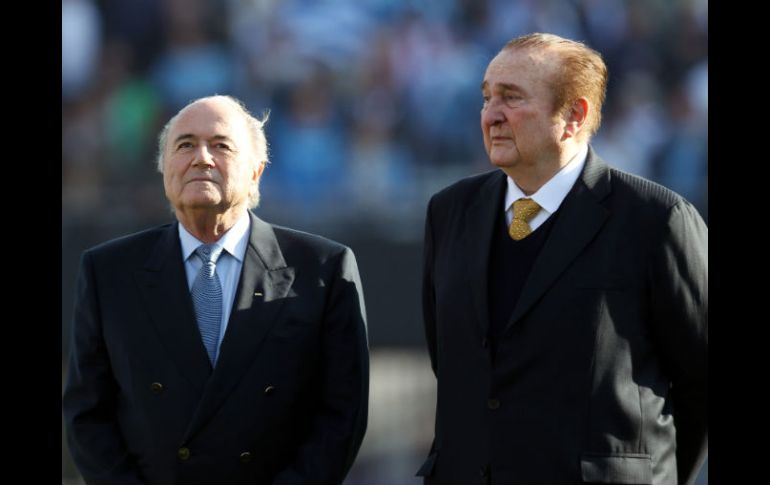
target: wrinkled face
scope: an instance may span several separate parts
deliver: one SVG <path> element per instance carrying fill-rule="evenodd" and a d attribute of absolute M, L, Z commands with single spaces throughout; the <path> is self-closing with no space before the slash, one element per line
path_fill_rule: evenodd
<path fill-rule="evenodd" d="M 486 71 L 482 85 L 483 105 L 481 112 L 481 125 L 485 147 L 492 164 L 504 169 L 552 162 L 558 155 L 558 145 L 565 122 L 554 111 L 554 101 L 549 82 L 559 61 L 556 56 L 528 49 L 514 49 L 501 52 L 491 61 Z"/>
<path fill-rule="evenodd" d="M 207 99 L 193 104 L 183 109 L 169 131 L 165 152 L 163 175 L 166 196 L 177 211 L 196 209 L 210 209 L 220 213 L 241 205 L 248 207 L 249 192 L 258 181 L 263 166 L 254 162 L 254 150 L 245 118 L 231 103 L 220 99 Z"/>

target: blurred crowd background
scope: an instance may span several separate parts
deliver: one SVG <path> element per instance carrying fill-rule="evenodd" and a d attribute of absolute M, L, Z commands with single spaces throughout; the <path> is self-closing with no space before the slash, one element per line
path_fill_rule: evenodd
<path fill-rule="evenodd" d="M 584 41 L 602 54 L 611 72 L 602 125 L 592 145 L 613 166 L 661 182 L 693 202 L 707 221 L 708 109 L 708 0 L 125 0 L 62 0 L 62 336 L 62 376 L 66 375 L 66 355 L 78 258 L 83 248 L 172 219 L 154 163 L 158 132 L 173 114 L 192 99 L 217 93 L 238 96 L 254 114 L 270 113 L 266 129 L 271 159 L 261 181 L 262 201 L 256 213 L 268 221 L 324 235 L 353 247 L 359 261 L 368 311 L 372 358 L 370 425 L 363 447 L 346 485 L 395 485 L 419 483 L 413 476 L 428 451 L 432 434 L 435 386 L 424 348 L 420 309 L 420 271 L 425 204 L 433 193 L 458 179 L 492 169 L 484 151 L 479 124 L 480 84 L 487 63 L 510 38 L 536 30 Z M 81 483 L 67 452 L 62 428 L 62 483 Z M 707 483 L 707 466 L 698 483 Z"/>

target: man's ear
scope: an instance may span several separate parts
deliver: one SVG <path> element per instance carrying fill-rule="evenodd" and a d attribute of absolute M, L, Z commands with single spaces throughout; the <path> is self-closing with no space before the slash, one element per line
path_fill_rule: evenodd
<path fill-rule="evenodd" d="M 565 125 L 562 140 L 569 138 L 575 138 L 580 133 L 584 126 L 590 109 L 591 109 L 589 102 L 585 97 L 580 97 L 573 101 L 573 103 L 567 109 L 565 113 Z"/>
<path fill-rule="evenodd" d="M 254 181 L 258 180 L 261 176 L 265 168 L 266 164 L 266 162 L 262 161 L 264 162 L 259 162 L 258 167 L 255 172 L 256 177 Z"/>

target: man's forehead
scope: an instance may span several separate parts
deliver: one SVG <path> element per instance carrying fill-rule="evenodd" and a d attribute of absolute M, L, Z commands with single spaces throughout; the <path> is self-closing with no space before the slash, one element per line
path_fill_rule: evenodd
<path fill-rule="evenodd" d="M 516 84 L 516 80 L 523 79 L 541 78 L 549 75 L 553 69 L 554 65 L 551 54 L 544 49 L 520 48 L 503 50 L 489 63 L 482 82 L 482 89 L 495 87 L 499 85 Z"/>
<path fill-rule="evenodd" d="M 238 111 L 233 107 L 221 102 L 200 101 L 184 107 L 180 112 L 172 127 L 172 131 L 176 131 L 181 125 L 187 125 L 199 123 L 204 123 L 208 125 L 213 125 L 223 129 L 230 128 L 238 124 L 242 117 Z"/>
<path fill-rule="evenodd" d="M 233 105 L 222 100 L 214 99 L 203 99 L 195 102 L 187 106 L 180 111 L 180 118 L 185 115 L 209 115 L 215 117 L 229 118 L 238 113 Z"/>

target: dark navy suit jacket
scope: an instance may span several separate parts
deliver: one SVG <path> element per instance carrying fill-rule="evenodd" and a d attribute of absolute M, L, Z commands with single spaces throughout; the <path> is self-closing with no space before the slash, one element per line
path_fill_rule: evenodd
<path fill-rule="evenodd" d="M 359 450 L 366 427 L 368 398 L 368 349 L 364 302 L 355 257 L 350 249 L 324 238 L 268 224 L 250 213 L 251 233 L 233 307 L 216 366 L 212 371 L 196 323 L 182 261 L 177 222 L 99 245 L 83 254 L 76 296 L 71 355 L 63 405 L 72 457 L 88 484 L 275 485 L 340 484 Z"/>

